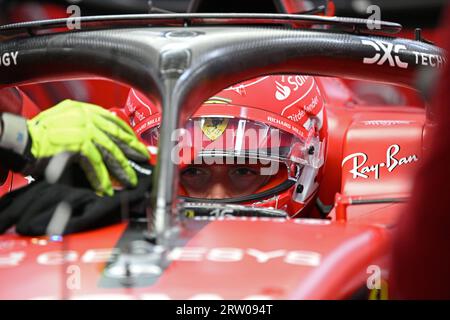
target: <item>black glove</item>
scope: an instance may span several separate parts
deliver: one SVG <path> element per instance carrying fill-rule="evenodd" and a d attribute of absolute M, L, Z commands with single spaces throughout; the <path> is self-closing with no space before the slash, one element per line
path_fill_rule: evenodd
<path fill-rule="evenodd" d="M 138 175 L 138 185 L 133 189 L 127 189 L 115 192 L 113 196 L 99 196 L 92 190 L 78 165 L 72 164 L 66 173 L 75 178 L 75 182 L 71 177 L 71 184 L 66 183 L 67 179 L 61 179 L 65 181 L 51 184 L 46 181 L 37 181 L 28 186 L 12 192 L 0 198 L 0 235 L 16 224 L 16 232 L 21 235 L 30 236 L 39 236 L 46 235 L 48 226 L 54 214 L 57 207 L 62 201 L 71 206 L 71 216 L 64 230 L 64 234 L 85 231 L 117 223 L 122 220 L 122 209 L 127 205 L 130 214 L 143 213 L 146 196 L 151 190 L 152 182 L 151 173 L 152 167 L 148 165 L 139 165 L 136 171 Z M 140 212 L 133 211 L 134 208 Z"/>

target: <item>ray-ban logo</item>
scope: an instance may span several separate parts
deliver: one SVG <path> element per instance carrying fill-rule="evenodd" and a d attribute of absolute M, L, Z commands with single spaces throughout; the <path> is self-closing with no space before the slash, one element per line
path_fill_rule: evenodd
<path fill-rule="evenodd" d="M 386 152 L 386 160 L 383 162 L 367 165 L 369 158 L 366 154 L 361 152 L 352 154 L 344 158 L 342 162 L 342 167 L 350 160 L 353 168 L 348 171 L 352 174 L 352 178 L 355 179 L 359 178 L 368 179 L 370 173 L 374 173 L 375 179 L 380 179 L 380 172 L 383 167 L 389 172 L 393 172 L 397 167 L 413 163 L 418 161 L 418 155 L 412 155 L 403 157 L 399 157 L 398 155 L 400 151 L 400 146 L 396 144 L 389 146 Z"/>

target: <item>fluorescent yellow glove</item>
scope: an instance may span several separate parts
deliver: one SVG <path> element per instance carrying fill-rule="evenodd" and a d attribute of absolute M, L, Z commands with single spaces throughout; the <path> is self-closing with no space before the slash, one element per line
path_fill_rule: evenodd
<path fill-rule="evenodd" d="M 98 106 L 86 103 L 69 100 L 65 100 L 57 105 L 41 113 L 27 123 L 28 129 L 31 139 L 31 153 L 36 160 L 50 158 L 62 152 L 70 152 L 80 155 L 80 163 L 86 174 L 89 181 L 95 190 L 101 194 L 112 195 L 113 191 L 110 174 L 125 186 L 130 187 L 137 186 L 137 176 L 134 170 L 129 164 L 128 159 L 136 161 L 147 161 L 149 156 L 146 147 L 138 140 L 133 131 L 123 120 L 106 110 Z"/>

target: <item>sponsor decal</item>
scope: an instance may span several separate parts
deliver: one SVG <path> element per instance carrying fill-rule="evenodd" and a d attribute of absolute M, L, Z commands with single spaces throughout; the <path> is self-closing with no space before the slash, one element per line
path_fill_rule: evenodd
<path fill-rule="evenodd" d="M 314 78 L 310 78 L 312 79 L 311 84 L 304 94 L 300 97 L 288 105 L 282 110 L 281 115 L 284 115 L 291 107 L 295 106 L 301 101 L 307 98 L 311 92 L 312 90 L 316 88 L 316 84 Z M 293 90 L 293 91 L 297 91 L 301 86 L 305 85 L 307 81 L 310 77 L 304 77 L 298 76 L 301 77 L 303 82 L 295 82 L 295 86 Z M 293 120 L 292 118 L 288 116 L 289 120 Z M 289 78 L 288 76 L 288 80 L 289 82 Z"/>
<path fill-rule="evenodd" d="M 305 110 L 301 109 L 299 109 L 297 113 L 293 114 L 288 116 L 288 119 L 294 122 L 298 122 L 305 118 L 306 113 Z"/>
<path fill-rule="evenodd" d="M 229 118 L 206 118 L 203 122 L 201 128 L 202 131 L 206 137 L 213 141 L 219 138 L 225 131 L 227 127 L 229 122 Z"/>
<path fill-rule="evenodd" d="M 26 255 L 25 252 L 21 251 L 16 251 L 18 252 L 12 252 L 6 255 L 0 255 L 0 268 L 5 267 L 15 267 L 20 265 L 20 264 L 24 259 Z"/>
<path fill-rule="evenodd" d="M 142 121 L 146 118 L 147 114 L 146 116 L 143 112 L 137 111 L 135 113 L 135 118 L 140 122 Z"/>
<path fill-rule="evenodd" d="M 362 59 L 364 64 L 374 64 L 383 65 L 387 63 L 392 67 L 399 67 L 405 69 L 410 65 L 406 62 L 401 61 L 399 54 L 402 51 L 406 51 L 407 49 L 405 45 L 395 45 L 391 43 L 380 40 L 362 40 L 362 44 L 374 48 L 376 52 L 374 56 Z"/>
<path fill-rule="evenodd" d="M 368 121 L 362 121 L 363 124 L 367 126 L 387 126 L 404 125 L 408 125 L 413 123 L 412 121 L 396 120 L 372 120 Z"/>
<path fill-rule="evenodd" d="M 310 103 L 304 106 L 304 110 L 309 113 L 312 113 L 314 109 L 315 109 L 319 102 L 318 96 L 315 96 Z"/>
<path fill-rule="evenodd" d="M 322 117 L 321 122 L 323 121 L 323 113 L 322 104 L 320 104 L 320 108 L 318 114 L 315 110 L 319 104 L 319 98 L 317 95 L 312 98 L 310 103 L 306 104 L 300 109 L 299 109 L 297 113 L 289 115 L 288 118 L 289 119 L 294 122 L 299 122 L 303 120 L 304 120 L 306 114 L 311 115 L 317 114 L 318 117 Z M 311 119 L 308 117 L 303 125 L 305 129 L 309 130 L 310 128 L 311 123 Z"/>
<path fill-rule="evenodd" d="M 428 66 L 430 66 L 434 68 L 443 68 L 447 62 L 445 57 L 439 55 L 422 53 L 413 51 L 413 53 L 415 56 L 415 61 L 417 65 Z"/>
<path fill-rule="evenodd" d="M 398 167 L 410 164 L 418 161 L 419 159 L 417 155 L 411 155 L 403 157 L 398 156 L 401 149 L 399 145 L 395 144 L 390 146 L 389 146 L 386 152 L 386 161 L 384 162 L 368 165 L 369 158 L 367 154 L 362 152 L 354 153 L 344 158 L 342 162 L 343 167 L 349 160 L 352 164 L 352 169 L 348 171 L 352 174 L 352 178 L 355 179 L 359 178 L 368 179 L 371 173 L 373 173 L 376 180 L 380 179 L 380 173 L 382 168 L 384 168 L 389 172 L 395 171 Z"/>
<path fill-rule="evenodd" d="M 262 251 L 255 249 L 225 248 L 210 248 L 212 249 L 201 247 L 176 247 L 169 253 L 168 257 L 170 261 L 208 261 L 221 263 L 230 262 L 239 262 L 250 257 L 255 263 L 264 264 L 274 261 L 280 260 L 286 264 L 315 267 L 320 264 L 321 255 L 316 252 L 299 250 L 297 251 L 278 250 L 268 251 Z"/>
<path fill-rule="evenodd" d="M 258 79 L 252 82 L 248 82 L 243 84 L 239 84 L 235 86 L 232 86 L 224 90 L 227 91 L 233 91 L 241 96 L 245 96 L 247 93 L 247 88 L 248 88 L 265 80 L 270 77 L 266 76 L 264 77 L 258 78 Z"/>
<path fill-rule="evenodd" d="M 283 249 L 268 251 L 264 251 L 252 248 L 247 249 L 235 248 L 217 248 L 195 247 L 175 247 L 169 252 L 167 257 L 169 261 L 210 262 L 224 263 L 239 262 L 250 259 L 254 262 L 260 264 L 265 264 L 277 261 L 290 265 L 308 267 L 315 267 L 321 264 L 321 254 L 317 252 L 304 250 L 287 250 Z M 94 263 L 105 263 L 110 262 L 113 257 L 118 255 L 120 252 L 118 248 L 110 249 L 89 249 L 82 256 L 77 250 L 57 251 L 52 251 L 41 253 L 36 259 L 37 264 L 45 266 L 55 266 L 80 261 L 87 264 Z M 12 267 L 19 266 L 26 257 L 25 251 L 15 251 L 5 255 L 0 255 L 0 267 Z M 145 266 L 149 267 L 155 264 L 150 262 L 152 261 L 150 255 L 148 260 L 140 260 L 136 268 Z M 137 268 L 144 273 L 150 269 L 149 275 L 155 272 L 149 268 Z M 109 276 L 114 276 L 114 272 L 105 272 Z"/>
<path fill-rule="evenodd" d="M 275 96 L 278 101 L 283 101 L 290 97 L 291 91 L 291 90 L 289 87 L 282 84 L 277 81 L 276 82 L 276 91 Z"/>
<path fill-rule="evenodd" d="M 0 252 L 3 251 L 7 251 L 21 249 L 26 248 L 28 243 L 26 240 L 3 240 L 1 241 L 0 242 Z"/>
<path fill-rule="evenodd" d="M 8 52 L 0 54 L 0 67 L 9 67 L 13 65 L 16 66 L 18 63 L 18 59 L 17 61 L 19 51 L 14 51 L 16 52 Z"/>
<path fill-rule="evenodd" d="M 279 118 L 272 116 L 267 116 L 267 121 L 269 122 L 283 127 L 287 129 L 285 130 L 289 130 L 294 132 L 298 135 L 302 137 L 305 137 L 305 134 L 297 127 L 289 123 L 281 118 Z"/>
<path fill-rule="evenodd" d="M 309 76 L 305 76 L 298 75 L 294 76 L 282 76 L 282 82 L 285 83 L 287 82 L 291 87 L 294 92 L 298 91 L 298 89 L 302 87 L 307 81 L 310 77 Z"/>
<path fill-rule="evenodd" d="M 407 50 L 406 46 L 399 44 L 395 45 L 391 43 L 380 40 L 362 40 L 362 44 L 374 48 L 376 52 L 374 56 L 364 58 L 363 60 L 364 64 L 374 64 L 383 65 L 387 63 L 392 67 L 397 67 L 405 69 L 409 67 L 409 63 L 402 61 L 400 57 L 400 53 Z M 415 58 L 415 65 L 430 66 L 434 68 L 443 68 L 447 62 L 446 58 L 443 56 L 435 54 L 430 54 L 414 51 L 407 51 L 413 53 Z"/>
<path fill-rule="evenodd" d="M 144 122 L 139 124 L 139 125 L 135 130 L 137 134 L 140 134 L 147 130 L 147 129 L 155 127 L 161 123 L 161 118 L 160 116 L 156 116 L 156 117 L 148 119 Z"/>

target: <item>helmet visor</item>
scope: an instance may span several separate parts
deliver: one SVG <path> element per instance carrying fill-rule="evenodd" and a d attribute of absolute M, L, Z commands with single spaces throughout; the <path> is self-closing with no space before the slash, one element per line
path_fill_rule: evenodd
<path fill-rule="evenodd" d="M 206 117 L 190 119 L 184 128 L 171 137 L 176 141 L 175 148 L 172 152 L 172 161 L 180 166 L 180 194 L 196 201 L 213 200 L 211 201 L 228 200 L 225 202 L 241 202 L 269 196 L 271 191 L 276 192 L 291 187 L 296 180 L 303 166 L 308 164 L 308 159 L 304 141 L 292 134 L 260 122 L 243 119 L 220 117 Z M 156 145 L 158 141 L 158 131 L 153 128 L 141 134 L 141 138 L 149 145 Z"/>

